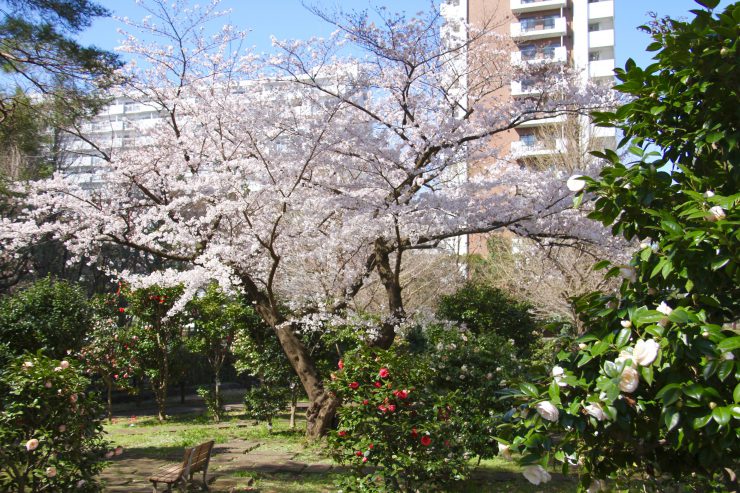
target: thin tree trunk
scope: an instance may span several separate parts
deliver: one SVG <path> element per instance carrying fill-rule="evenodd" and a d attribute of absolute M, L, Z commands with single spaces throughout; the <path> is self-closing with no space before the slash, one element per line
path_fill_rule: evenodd
<path fill-rule="evenodd" d="M 108 378 L 104 378 L 107 389 L 107 411 L 109 424 L 112 423 L 112 381 Z"/>
<path fill-rule="evenodd" d="M 294 384 L 291 389 L 291 401 L 290 408 L 289 429 L 294 430 L 296 426 L 295 418 L 296 418 L 297 403 L 298 395 L 297 389 Z"/>

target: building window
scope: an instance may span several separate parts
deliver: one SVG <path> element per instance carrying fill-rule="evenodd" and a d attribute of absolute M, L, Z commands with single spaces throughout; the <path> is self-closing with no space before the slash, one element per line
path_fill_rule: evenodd
<path fill-rule="evenodd" d="M 537 30 L 552 29 L 555 27 L 555 22 L 558 16 L 550 16 L 546 17 L 528 18 L 521 20 L 521 28 L 522 32 Z"/>
<path fill-rule="evenodd" d="M 536 146 L 537 144 L 537 139 L 535 134 L 531 133 L 528 133 L 524 134 L 520 134 L 519 138 L 523 145 L 531 148 Z"/>
<path fill-rule="evenodd" d="M 523 45 L 520 47 L 521 55 L 522 60 L 532 60 L 536 58 L 537 50 L 535 45 L 530 44 L 528 45 Z"/>
<path fill-rule="evenodd" d="M 592 51 L 594 52 L 589 52 L 589 61 L 596 61 L 600 60 L 601 56 L 601 53 L 598 51 Z"/>
<path fill-rule="evenodd" d="M 451 6 L 459 6 L 459 0 L 446 0 L 446 3 Z"/>
<path fill-rule="evenodd" d="M 588 31 L 591 32 L 599 31 L 600 29 L 600 25 L 597 21 L 597 23 L 590 23 L 588 26 Z"/>

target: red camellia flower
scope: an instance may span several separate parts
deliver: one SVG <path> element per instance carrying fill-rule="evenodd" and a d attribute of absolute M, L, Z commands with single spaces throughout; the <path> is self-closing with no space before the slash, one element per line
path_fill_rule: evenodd
<path fill-rule="evenodd" d="M 342 359 L 340 359 L 338 363 L 338 367 L 340 370 L 344 368 L 344 363 Z"/>
<path fill-rule="evenodd" d="M 387 410 L 386 406 L 382 405 L 379 405 L 378 408 L 381 412 L 386 412 Z"/>
<path fill-rule="evenodd" d="M 395 411 L 396 407 L 394 404 L 391 404 L 387 406 L 388 411 L 393 412 Z"/>
<path fill-rule="evenodd" d="M 378 388 L 382 387 L 382 384 L 380 382 L 376 381 L 375 383 L 374 381 L 374 385 L 377 389 Z"/>
<path fill-rule="evenodd" d="M 418 433 L 416 429 L 417 428 L 412 428 L 411 435 L 413 438 L 417 438 L 418 437 Z"/>
<path fill-rule="evenodd" d="M 362 452 L 358 450 L 358 451 L 355 452 L 355 455 L 359 457 L 363 455 L 363 453 Z"/>
<path fill-rule="evenodd" d="M 426 447 L 430 445 L 432 441 L 430 436 L 426 435 L 425 435 L 421 437 L 421 444 Z"/>
<path fill-rule="evenodd" d="M 338 436 L 343 437 L 347 435 L 347 432 L 344 430 L 342 430 L 338 432 Z"/>
<path fill-rule="evenodd" d="M 392 393 L 395 395 L 395 396 L 401 399 L 406 399 L 408 396 L 408 391 L 406 390 L 397 390 Z"/>
<path fill-rule="evenodd" d="M 125 312 L 125 308 L 124 307 L 120 307 L 119 310 L 120 313 L 124 313 Z"/>
<path fill-rule="evenodd" d="M 368 449 L 372 450 L 374 447 L 373 443 L 371 443 L 368 445 Z"/>
<path fill-rule="evenodd" d="M 363 405 L 367 405 L 369 404 L 369 400 L 368 399 L 364 399 L 363 401 Z"/>
<path fill-rule="evenodd" d="M 357 389 L 359 387 L 359 383 L 355 381 L 354 381 L 350 383 L 349 386 L 352 389 Z"/>
<path fill-rule="evenodd" d="M 389 377 L 390 374 L 388 369 L 386 368 L 381 368 L 379 372 L 379 376 L 382 378 L 386 378 Z"/>

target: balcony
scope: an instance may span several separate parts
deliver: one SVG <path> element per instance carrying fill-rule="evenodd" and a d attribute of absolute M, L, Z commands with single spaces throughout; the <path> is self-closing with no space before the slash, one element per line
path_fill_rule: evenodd
<path fill-rule="evenodd" d="M 511 143 L 511 154 L 517 158 L 523 157 L 544 156 L 551 155 L 565 150 L 565 141 L 562 139 L 556 139 L 554 143 L 550 142 L 549 144 L 535 142 L 534 144 L 528 143 L 524 141 L 516 141 Z"/>
<path fill-rule="evenodd" d="M 563 46 L 559 46 L 550 51 L 546 50 L 540 50 L 532 57 L 523 57 L 523 53 L 520 51 L 512 52 L 511 57 L 511 63 L 514 65 L 518 65 L 524 63 L 530 64 L 543 63 L 563 63 L 567 62 L 567 49 Z"/>
<path fill-rule="evenodd" d="M 510 0 L 511 11 L 515 14 L 532 12 L 556 9 L 557 8 L 562 8 L 566 6 L 566 0 Z"/>
<path fill-rule="evenodd" d="M 604 30 L 594 31 L 589 32 L 589 48 L 593 48 L 610 47 L 614 46 L 614 31 L 615 30 L 611 29 Z"/>
<path fill-rule="evenodd" d="M 561 36 L 565 36 L 567 31 L 566 20 L 564 17 L 550 17 L 543 19 L 528 19 L 511 24 L 511 36 L 518 40 L 528 40 L 541 39 Z"/>
<path fill-rule="evenodd" d="M 611 1 L 602 1 L 590 3 L 588 5 L 588 20 L 594 20 L 608 18 L 614 18 L 614 2 L 610 0 Z"/>
<path fill-rule="evenodd" d="M 516 127 L 521 128 L 527 128 L 538 127 L 544 125 L 549 125 L 563 123 L 566 119 L 565 115 L 556 116 L 527 121 L 523 122 Z"/>
<path fill-rule="evenodd" d="M 602 60 L 589 61 L 589 77 L 593 78 L 602 77 L 610 77 L 614 76 L 615 60 L 613 59 L 606 59 Z"/>
<path fill-rule="evenodd" d="M 534 86 L 530 84 L 523 83 L 522 81 L 512 81 L 510 88 L 512 96 L 531 96 L 539 94 L 540 90 Z"/>

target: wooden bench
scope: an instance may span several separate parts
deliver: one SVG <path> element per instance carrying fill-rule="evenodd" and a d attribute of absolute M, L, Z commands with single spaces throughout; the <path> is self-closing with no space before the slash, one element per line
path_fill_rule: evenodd
<path fill-rule="evenodd" d="M 206 476 L 214 441 L 210 441 L 201 444 L 195 447 L 185 449 L 182 463 L 163 466 L 154 473 L 148 480 L 153 483 L 153 493 L 157 492 L 158 483 L 162 483 L 167 485 L 167 491 L 172 491 L 172 487 L 177 485 L 180 490 L 189 483 L 193 481 L 193 475 L 198 472 L 202 471 L 203 475 L 202 485 L 204 489 L 208 489 L 206 480 Z"/>

